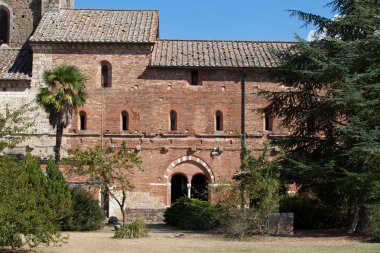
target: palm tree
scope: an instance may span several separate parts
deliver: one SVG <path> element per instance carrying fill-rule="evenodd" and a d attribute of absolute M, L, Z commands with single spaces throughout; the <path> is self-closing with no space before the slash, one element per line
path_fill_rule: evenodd
<path fill-rule="evenodd" d="M 36 99 L 38 104 L 42 106 L 49 115 L 49 122 L 56 131 L 56 143 L 54 149 L 56 163 L 58 163 L 60 159 L 60 153 L 63 131 L 69 124 L 72 116 L 72 111 L 78 107 L 84 105 L 86 100 L 87 95 L 85 91 L 85 83 L 86 77 L 75 66 L 65 65 L 59 65 L 61 66 L 45 71 L 43 77 L 46 87 L 41 87 Z"/>

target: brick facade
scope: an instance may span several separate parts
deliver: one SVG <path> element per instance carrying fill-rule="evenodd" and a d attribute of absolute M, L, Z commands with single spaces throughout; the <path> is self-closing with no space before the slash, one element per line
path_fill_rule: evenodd
<path fill-rule="evenodd" d="M 143 171 L 131 171 L 132 177 L 135 188 L 128 196 L 128 207 L 134 209 L 161 209 L 170 204 L 170 178 L 177 173 L 185 174 L 189 183 L 195 174 L 204 174 L 209 180 L 211 187 L 226 180 L 230 180 L 232 175 L 239 170 L 240 158 L 240 141 L 235 134 L 241 130 L 241 89 L 242 71 L 229 69 L 221 70 L 203 69 L 199 70 L 199 85 L 191 86 L 191 69 L 173 68 L 169 69 L 149 67 L 151 45 L 60 45 L 51 46 L 51 68 L 64 63 L 76 65 L 87 77 L 87 91 L 89 96 L 86 105 L 78 109 L 73 118 L 72 125 L 66 136 L 69 146 L 73 148 L 79 147 L 84 148 L 99 145 L 107 146 L 112 145 L 117 147 L 124 141 L 130 150 L 141 149 L 137 151 L 143 160 Z M 248 146 L 260 151 L 271 134 L 281 135 L 286 133 L 275 120 L 272 132 L 264 131 L 264 116 L 255 110 L 265 106 L 266 101 L 256 95 L 259 89 L 281 89 L 269 80 L 265 70 L 250 70 L 245 72 L 246 78 L 246 129 Z M 101 61 L 108 61 L 112 67 L 112 87 L 102 89 L 101 80 Z M 169 122 L 169 112 L 174 109 L 177 114 L 177 131 L 170 131 Z M 215 114 L 219 110 L 223 115 L 223 131 L 215 131 Z M 83 131 L 79 130 L 79 111 L 84 111 L 87 116 L 87 128 Z M 121 115 L 124 110 L 129 114 L 128 131 L 121 131 Z M 211 155 L 214 149 L 222 150 L 215 156 Z M 183 159 L 177 165 L 171 166 L 179 159 Z M 210 199 L 214 198 L 211 192 Z"/>
<path fill-rule="evenodd" d="M 206 177 L 210 189 L 219 184 L 231 180 L 232 175 L 239 170 L 241 149 L 240 140 L 236 134 L 241 131 L 242 105 L 242 78 L 246 80 L 246 95 L 245 126 L 248 146 L 259 153 L 271 135 L 285 135 L 287 131 L 278 127 L 278 120 L 273 121 L 273 131 L 265 131 L 263 114 L 256 110 L 265 107 L 267 102 L 256 94 L 260 90 L 283 90 L 268 78 L 268 68 L 260 68 L 250 67 L 242 68 L 231 66 L 225 68 L 209 66 L 165 67 L 152 64 L 152 53 L 157 45 L 150 36 L 148 41 L 114 43 L 106 42 L 66 43 L 62 42 L 54 43 L 32 40 L 33 58 L 33 69 L 30 89 L 25 96 L 31 99 L 39 87 L 43 85 L 42 77 L 43 71 L 63 64 L 75 65 L 85 74 L 88 97 L 86 105 L 78 109 L 74 114 L 70 128 L 65 132 L 63 148 L 85 148 L 97 145 L 105 147 L 111 145 L 117 147 L 124 141 L 128 148 L 139 154 L 143 161 L 143 171 L 135 170 L 129 172 L 135 188 L 128 194 L 127 205 L 132 214 L 145 212 L 152 216 L 152 210 L 162 211 L 171 201 L 171 177 L 179 173 L 185 176 L 189 187 L 193 177 L 200 174 Z M 30 8 L 24 19 L 28 22 L 17 19 L 13 22 L 21 28 L 20 22 L 31 31 L 36 27 L 31 22 L 34 9 Z M 102 62 L 107 62 L 109 69 L 110 87 L 102 88 Z M 38 129 L 47 134 L 44 138 L 51 140 L 52 132 L 44 115 L 39 122 Z M 48 7 L 53 11 L 67 1 L 59 1 L 49 4 L 44 0 L 39 13 L 44 13 Z M 22 43 L 30 35 L 15 27 L 14 43 Z M 170 131 L 170 113 L 173 109 L 177 113 L 176 131 Z M 222 114 L 222 131 L 216 131 L 216 114 L 219 110 Z M 47 140 L 38 153 L 51 154 L 52 146 Z M 80 130 L 80 112 L 86 112 L 86 130 Z M 122 129 L 122 112 L 128 113 L 128 131 Z M 198 85 L 191 85 L 192 70 L 198 70 Z M 4 1 L 15 10 L 22 7 L 20 1 Z M 111 203 L 111 215 L 118 212 L 115 205 Z M 210 191 L 209 200 L 215 199 L 214 193 Z M 34 19 L 40 20 L 39 14 L 35 14 Z M 77 178 L 68 178 L 74 184 Z M 153 38 L 158 32 L 153 30 Z"/>

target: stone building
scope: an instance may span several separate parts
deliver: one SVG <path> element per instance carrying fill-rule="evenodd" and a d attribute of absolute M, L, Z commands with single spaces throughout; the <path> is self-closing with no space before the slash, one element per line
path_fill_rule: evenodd
<path fill-rule="evenodd" d="M 55 0 L 0 0 L 0 109 L 6 104 L 18 105 L 34 99 L 39 87 L 44 85 L 41 77 L 44 70 L 52 68 L 64 63 L 77 66 L 87 77 L 86 87 L 89 96 L 86 105 L 75 112 L 71 126 L 64 135 L 64 148 L 103 146 L 118 146 L 124 141 L 128 148 L 139 154 L 143 160 L 143 171 L 130 171 L 135 188 L 129 193 L 127 203 L 129 214 L 142 213 L 154 216 L 180 196 L 187 195 L 211 201 L 215 198 L 211 188 L 230 179 L 239 168 L 241 150 L 240 139 L 237 133 L 244 131 L 248 147 L 259 152 L 272 136 L 288 134 L 285 130 L 278 127 L 278 120 L 256 110 L 265 107 L 266 101 L 256 93 L 261 89 L 280 90 L 285 89 L 269 79 L 268 71 L 277 65 L 272 56 L 272 49 L 284 50 L 291 44 L 284 42 L 168 40 L 159 38 L 159 13 L 155 11 L 103 10 L 73 10 L 73 1 Z M 37 131 L 34 138 L 18 147 L 19 150 L 26 150 L 44 159 L 51 154 L 54 141 L 54 133 L 49 125 L 45 114 L 41 110 L 38 115 Z M 110 213 L 114 215 L 114 206 L 110 203 Z M 71 183 L 78 183 L 75 178 L 70 178 Z"/>

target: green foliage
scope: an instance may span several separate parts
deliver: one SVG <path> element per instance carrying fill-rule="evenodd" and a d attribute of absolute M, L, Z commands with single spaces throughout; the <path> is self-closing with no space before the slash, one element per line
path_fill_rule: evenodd
<path fill-rule="evenodd" d="M 105 215 L 97 200 L 88 192 L 86 190 L 78 188 L 72 188 L 71 193 L 73 206 L 73 210 L 70 217 L 66 219 L 63 225 L 63 229 L 67 231 L 93 231 L 101 228 L 103 220 L 105 219 Z"/>
<path fill-rule="evenodd" d="M 120 148 L 109 147 L 104 149 L 98 146 L 92 149 L 82 150 L 69 150 L 68 158 L 64 161 L 68 166 L 70 173 L 89 176 L 91 181 L 98 183 L 104 191 L 108 193 L 118 204 L 123 215 L 123 222 L 125 222 L 125 203 L 127 190 L 130 190 L 133 186 L 129 179 L 128 174 L 129 170 L 136 167 L 140 169 L 142 161 L 140 157 L 134 153 L 127 150 L 124 142 Z M 116 186 L 117 190 L 121 192 L 121 197 L 114 193 L 116 191 L 110 188 Z"/>
<path fill-rule="evenodd" d="M 2 191 L 0 195 L 0 247 L 5 247 L 20 248 L 25 245 L 33 248 L 41 244 L 48 244 L 60 242 L 61 238 L 58 230 L 59 228 L 55 221 L 56 216 L 55 209 L 52 208 L 46 195 L 47 183 L 46 179 L 40 168 L 39 162 L 33 158 L 28 157 L 23 161 L 16 161 L 15 159 L 5 156 L 0 156 L 0 187 Z"/>
<path fill-rule="evenodd" d="M 345 210 L 338 210 L 331 206 L 323 202 L 318 197 L 307 194 L 299 194 L 301 195 L 289 196 L 284 197 L 280 201 L 280 213 L 287 213 L 291 212 L 294 213 L 294 227 L 297 229 L 324 229 L 342 227 L 345 221 L 345 218 L 347 214 Z"/>
<path fill-rule="evenodd" d="M 206 201 L 196 199 L 192 199 L 185 197 L 181 197 L 167 209 L 164 214 L 165 222 L 170 225 L 179 227 L 185 230 L 206 230 L 213 229 L 217 226 L 220 214 L 222 213 L 222 209 L 210 204 Z"/>
<path fill-rule="evenodd" d="M 282 159 L 283 172 L 291 181 L 295 181 L 305 188 L 313 189 L 325 202 L 335 203 L 336 208 L 347 205 L 350 209 L 348 213 L 357 213 L 365 209 L 365 205 L 380 202 L 380 173 L 378 164 L 380 164 L 380 54 L 380 2 L 376 0 L 351 1 L 347 0 L 334 0 L 328 5 L 339 15 L 331 19 L 298 11 L 291 11 L 291 14 L 304 21 L 305 25 L 312 24 L 316 26 L 321 39 L 309 42 L 301 40 L 285 52 L 278 52 L 279 67 L 273 74 L 273 78 L 289 88 L 289 91 L 279 92 L 263 91 L 262 95 L 270 101 L 269 105 L 265 110 L 282 119 L 282 126 L 292 131 L 291 136 L 275 139 L 274 143 L 283 147 L 287 154 Z M 360 218 L 359 224 L 366 221 Z"/>
<path fill-rule="evenodd" d="M 47 187 L 47 197 L 52 208 L 56 209 L 56 221 L 62 229 L 65 221 L 70 217 L 72 209 L 72 202 L 71 193 L 67 183 L 64 177 L 58 167 L 53 160 L 49 159 L 46 169 Z"/>
<path fill-rule="evenodd" d="M 35 117 L 27 116 L 25 115 L 30 115 L 31 110 L 32 111 L 36 109 L 28 102 L 19 108 L 12 110 L 6 104 L 5 114 L 0 114 L 0 152 L 7 148 L 13 148 L 19 143 L 25 140 L 27 137 L 24 133 L 32 133 L 34 129 L 33 128 L 35 124 Z"/>
<path fill-rule="evenodd" d="M 277 162 L 268 160 L 267 147 L 264 147 L 264 152 L 256 158 L 253 155 L 242 142 L 242 147 L 243 158 L 241 162 L 241 172 L 235 174 L 233 178 L 238 184 L 230 188 L 228 193 L 219 203 L 225 211 L 223 212 L 218 229 L 219 232 L 233 238 L 240 238 L 246 236 L 257 234 L 265 234 L 269 233 L 269 215 L 278 211 L 280 182 Z M 224 189 L 217 189 L 218 192 Z"/>
<path fill-rule="evenodd" d="M 56 130 L 55 159 L 57 163 L 60 159 L 60 150 L 63 133 L 63 129 L 67 127 L 70 122 L 72 115 L 72 111 L 78 107 L 84 105 L 86 100 L 87 95 L 85 91 L 85 76 L 75 66 L 65 65 L 60 65 L 58 67 L 45 71 L 43 76 L 46 86 L 41 88 L 36 98 L 37 103 L 44 108 L 44 109 L 49 115 L 49 122 Z"/>
<path fill-rule="evenodd" d="M 278 210 L 279 192 L 279 186 L 280 188 L 278 167 L 276 162 L 268 160 L 267 147 L 265 146 L 262 154 L 256 159 L 251 152 L 247 149 L 244 143 L 242 145 L 244 157 L 241 162 L 241 172 L 232 177 L 239 182 L 239 189 L 241 196 L 241 206 L 249 206 L 249 208 L 263 211 L 269 214 L 277 210 Z M 245 203 L 247 199 L 250 203 Z"/>
<path fill-rule="evenodd" d="M 371 236 L 374 240 L 379 241 L 380 241 L 380 205 L 378 202 L 377 204 L 371 205 L 368 207 L 369 211 L 369 218 L 368 225 L 365 230 L 366 233 Z"/>
<path fill-rule="evenodd" d="M 124 224 L 118 229 L 115 232 L 114 238 L 119 239 L 129 238 L 130 239 L 143 237 L 147 237 L 148 233 L 147 228 L 145 222 L 141 219 L 137 218 L 137 219 L 132 220 L 130 224 Z"/>

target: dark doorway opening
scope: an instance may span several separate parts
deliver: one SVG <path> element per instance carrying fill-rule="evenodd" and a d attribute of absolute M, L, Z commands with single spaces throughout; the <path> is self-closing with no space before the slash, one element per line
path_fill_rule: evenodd
<path fill-rule="evenodd" d="M 104 211 L 107 218 L 109 218 L 109 193 L 105 191 L 101 191 L 101 206 Z"/>
<path fill-rule="evenodd" d="M 187 179 L 184 175 L 178 174 L 177 174 L 173 176 L 171 180 L 171 203 L 173 203 L 179 198 L 187 195 L 188 190 L 187 189 Z"/>
<path fill-rule="evenodd" d="M 191 197 L 197 199 L 208 201 L 208 180 L 206 176 L 199 174 L 197 175 L 195 175 L 192 179 L 191 185 L 192 185 L 191 193 Z"/>

